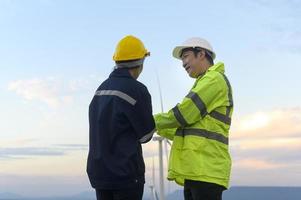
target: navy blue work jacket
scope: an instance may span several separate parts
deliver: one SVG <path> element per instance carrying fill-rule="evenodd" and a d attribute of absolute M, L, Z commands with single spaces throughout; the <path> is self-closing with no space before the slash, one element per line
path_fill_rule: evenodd
<path fill-rule="evenodd" d="M 102 83 L 97 90 L 89 106 L 89 152 L 87 166 L 87 171 L 92 187 L 99 189 L 118 189 L 133 188 L 145 183 L 145 166 L 142 153 L 141 143 L 147 142 L 151 139 L 155 129 L 155 125 L 152 113 L 151 97 L 146 87 L 141 83 L 133 78 L 130 74 L 127 69 L 116 69 L 110 74 L 109 78 Z"/>

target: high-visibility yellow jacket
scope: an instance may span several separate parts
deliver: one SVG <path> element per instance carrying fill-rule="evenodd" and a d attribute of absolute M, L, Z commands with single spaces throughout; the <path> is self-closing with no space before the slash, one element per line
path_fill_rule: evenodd
<path fill-rule="evenodd" d="M 229 131 L 233 109 L 232 89 L 228 80 L 224 74 L 224 64 L 220 62 L 210 67 L 203 75 L 198 77 L 189 93 L 183 100 L 167 113 L 161 113 L 154 116 L 158 134 L 173 141 L 170 153 L 168 176 L 168 180 L 175 180 L 178 184 L 183 185 L 185 179 L 214 183 L 228 188 L 231 168 L 231 158 L 228 149 L 228 145 Z"/>

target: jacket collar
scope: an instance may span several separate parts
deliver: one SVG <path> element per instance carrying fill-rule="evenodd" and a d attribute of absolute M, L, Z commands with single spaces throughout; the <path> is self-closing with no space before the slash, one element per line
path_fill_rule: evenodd
<path fill-rule="evenodd" d="M 117 68 L 113 70 L 113 73 L 112 71 L 109 77 L 111 78 L 114 77 L 121 77 L 134 79 L 129 72 L 127 68 Z"/>
<path fill-rule="evenodd" d="M 194 88 L 199 80 L 208 72 L 211 71 L 216 71 L 220 73 L 224 74 L 225 71 L 224 64 L 225 63 L 219 62 L 209 68 L 206 72 L 200 75 L 196 80 L 192 88 Z"/>
<path fill-rule="evenodd" d="M 208 71 L 216 71 L 222 73 L 226 72 L 225 71 L 224 64 L 225 63 L 219 62 L 209 68 Z"/>

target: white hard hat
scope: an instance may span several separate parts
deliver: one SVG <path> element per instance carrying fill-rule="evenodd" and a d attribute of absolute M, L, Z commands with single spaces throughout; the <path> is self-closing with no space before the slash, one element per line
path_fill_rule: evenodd
<path fill-rule="evenodd" d="M 183 42 L 183 44 L 179 46 L 176 46 L 173 51 L 173 57 L 178 58 L 176 59 L 181 59 L 180 56 L 183 49 L 191 47 L 193 48 L 198 47 L 205 49 L 211 52 L 212 54 L 212 60 L 214 60 L 216 56 L 215 52 L 214 52 L 212 47 L 209 42 L 204 39 L 196 37 L 192 37 L 194 38 L 190 38 Z"/>

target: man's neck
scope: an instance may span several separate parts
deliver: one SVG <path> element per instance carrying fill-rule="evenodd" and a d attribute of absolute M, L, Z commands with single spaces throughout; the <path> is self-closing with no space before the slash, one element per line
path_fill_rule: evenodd
<path fill-rule="evenodd" d="M 139 69 L 138 68 L 134 68 L 132 69 L 128 69 L 129 72 L 132 77 L 137 80 L 137 79 L 139 76 Z"/>

